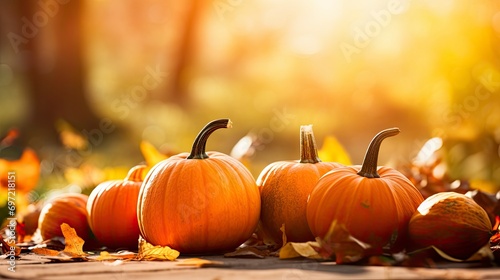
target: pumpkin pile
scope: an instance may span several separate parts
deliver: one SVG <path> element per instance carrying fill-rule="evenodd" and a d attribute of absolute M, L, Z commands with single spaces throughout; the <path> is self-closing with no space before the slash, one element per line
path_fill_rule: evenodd
<path fill-rule="evenodd" d="M 33 210 L 25 217 L 38 221 L 38 229 L 43 240 L 62 236 L 61 225 L 65 223 L 76 230 L 77 235 L 86 241 L 97 240 L 100 248 L 137 250 L 145 242 L 153 247 L 158 246 L 169 247 L 183 254 L 211 254 L 232 251 L 251 239 L 257 239 L 259 246 L 265 245 L 269 248 L 285 248 L 286 244 L 300 242 L 322 256 L 314 258 L 335 258 L 344 252 L 331 252 L 353 245 L 360 253 L 355 259 L 386 253 L 415 252 L 433 248 L 455 260 L 467 260 L 492 240 L 500 244 L 498 232 L 500 207 L 499 199 L 470 188 L 465 184 L 455 185 L 455 192 L 449 192 L 452 185 L 446 175 L 433 170 L 442 165 L 439 157 L 428 157 L 430 161 L 416 162 L 402 173 L 397 169 L 378 165 L 378 157 L 382 141 L 400 133 L 399 128 L 388 128 L 376 134 L 368 146 L 362 164 L 348 166 L 334 162 L 324 162 L 319 158 L 312 125 L 301 125 L 299 137 L 299 160 L 274 161 L 263 168 L 256 180 L 244 164 L 235 158 L 216 151 L 206 151 L 207 140 L 215 131 L 233 126 L 229 119 L 217 119 L 204 126 L 195 138 L 190 152 L 169 156 L 153 153 L 146 157 L 148 165 L 133 166 L 124 179 L 102 181 L 89 194 L 63 194 L 48 201 L 42 206 Z M 27 149 L 18 160 L 10 161 L 0 159 L 0 170 L 12 169 L 29 158 L 31 150 Z M 33 189 L 39 171 L 32 167 L 28 182 L 19 182 L 20 191 Z M 152 149 L 141 144 L 142 149 Z"/>

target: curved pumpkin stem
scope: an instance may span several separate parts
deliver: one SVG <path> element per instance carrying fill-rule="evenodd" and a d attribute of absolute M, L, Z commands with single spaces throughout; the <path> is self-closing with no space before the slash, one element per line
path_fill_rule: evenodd
<path fill-rule="evenodd" d="M 206 143 L 210 135 L 216 130 L 222 128 L 228 128 L 232 127 L 232 122 L 228 119 L 219 119 L 213 121 L 209 123 L 200 131 L 195 140 L 193 144 L 191 152 L 187 159 L 205 159 L 209 157 L 205 152 Z"/>
<path fill-rule="evenodd" d="M 148 167 L 145 165 L 136 165 L 130 169 L 127 175 L 124 180 L 125 181 L 142 182 L 143 180 L 143 174 L 144 170 Z"/>
<path fill-rule="evenodd" d="M 315 139 L 312 128 L 312 125 L 302 125 L 300 128 L 300 159 L 299 163 L 316 163 L 321 162 L 320 158 L 318 157 L 318 153 L 316 145 Z"/>
<path fill-rule="evenodd" d="M 385 138 L 397 135 L 400 131 L 399 128 L 392 128 L 381 131 L 377 134 L 372 140 L 366 152 L 364 160 L 361 169 L 357 174 L 364 177 L 371 178 L 381 178 L 377 172 L 377 167 L 378 157 L 380 146 L 382 142 Z"/>

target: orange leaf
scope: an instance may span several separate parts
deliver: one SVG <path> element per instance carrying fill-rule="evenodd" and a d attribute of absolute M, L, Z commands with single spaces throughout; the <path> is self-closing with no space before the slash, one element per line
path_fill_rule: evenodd
<path fill-rule="evenodd" d="M 66 223 L 62 223 L 64 224 L 61 224 L 61 230 L 65 239 L 65 249 L 62 251 L 72 256 L 77 257 L 82 257 L 87 255 L 83 250 L 83 246 L 85 242 L 83 239 L 78 236 L 75 229 L 71 227 Z"/>
<path fill-rule="evenodd" d="M 35 248 L 31 250 L 33 251 L 32 252 L 39 255 L 52 256 L 58 256 L 60 252 L 59 251 L 46 248 Z"/>

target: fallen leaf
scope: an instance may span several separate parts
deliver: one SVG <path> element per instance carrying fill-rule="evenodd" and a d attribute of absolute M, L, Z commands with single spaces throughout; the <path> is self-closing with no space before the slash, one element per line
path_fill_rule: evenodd
<path fill-rule="evenodd" d="M 377 255 L 383 253 L 378 250 L 372 250 L 370 245 L 359 240 L 352 236 L 344 225 L 336 222 L 338 221 L 333 221 L 326 235 L 322 238 L 316 238 L 318 245 L 315 249 L 322 258 L 327 259 L 331 258 L 335 255 L 335 261 L 339 264 L 357 262 L 366 256 Z"/>
<path fill-rule="evenodd" d="M 136 258 L 137 260 L 162 261 L 167 260 L 171 261 L 175 260 L 181 254 L 176 250 L 172 249 L 167 246 L 158 246 L 160 245 L 155 246 L 149 243 L 141 237 L 139 239 L 139 250 Z"/>
<path fill-rule="evenodd" d="M 287 239 L 285 225 L 284 222 L 280 228 L 281 233 L 282 231 L 282 242 L 283 246 L 287 243 Z"/>
<path fill-rule="evenodd" d="M 88 255 L 83 251 L 83 246 L 85 242 L 83 239 L 78 236 L 75 229 L 71 227 L 66 223 L 62 223 L 60 227 L 63 235 L 65 239 L 65 249 L 62 251 L 74 257 L 83 257 Z"/>
<path fill-rule="evenodd" d="M 2 238 L 0 238 L 0 242 L 2 246 L 2 254 L 7 254 L 7 255 L 11 254 L 12 251 L 14 251 L 14 256 L 19 256 L 19 255 L 21 252 L 21 248 L 17 246 L 11 246 Z M 11 248 L 14 247 L 14 249 Z"/>
<path fill-rule="evenodd" d="M 33 248 L 31 251 L 36 254 L 40 255 L 51 256 L 55 256 L 59 255 L 60 251 L 50 249 L 46 248 Z"/>
<path fill-rule="evenodd" d="M 318 155 L 321 160 L 325 162 L 337 162 L 346 165 L 352 165 L 351 160 L 349 155 L 345 149 L 339 141 L 333 136 L 327 136 L 324 140 L 321 149 L 318 150 Z"/>
<path fill-rule="evenodd" d="M 183 260 L 182 260 L 177 263 L 177 265 L 182 266 L 191 266 L 200 268 L 205 267 L 219 267 L 224 266 L 226 265 L 222 262 L 218 261 L 214 261 L 198 258 L 191 258 Z"/>
<path fill-rule="evenodd" d="M 256 258 L 260 258 L 262 259 L 269 255 L 269 250 L 260 250 L 252 246 L 248 246 L 244 247 L 239 247 L 236 251 L 224 254 L 224 257 L 228 257 L 229 258 L 234 257 L 236 258 L 241 257 Z"/>
<path fill-rule="evenodd" d="M 312 242 L 299 243 L 293 242 L 286 243 L 280 250 L 279 255 L 279 259 L 287 259 L 301 257 L 305 257 L 311 259 L 320 259 L 324 258 L 314 249 L 319 246 L 319 243 L 310 241 Z"/>
<path fill-rule="evenodd" d="M 110 253 L 106 251 L 101 251 L 99 255 L 100 256 L 89 256 L 88 259 L 96 261 L 101 261 L 122 260 L 130 260 L 135 258 L 137 254 L 129 251 L 125 251 L 114 253 Z"/>

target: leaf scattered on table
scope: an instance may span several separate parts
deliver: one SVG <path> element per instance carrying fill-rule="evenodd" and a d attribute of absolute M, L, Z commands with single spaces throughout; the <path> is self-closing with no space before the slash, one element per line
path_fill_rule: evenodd
<path fill-rule="evenodd" d="M 189 266 L 201 268 L 204 267 L 219 267 L 224 266 L 226 265 L 222 262 L 218 261 L 214 261 L 198 258 L 191 258 L 183 260 L 182 260 L 177 263 L 177 265 L 182 266 Z"/>
<path fill-rule="evenodd" d="M 64 224 L 61 224 L 61 230 L 63 235 L 65 239 L 65 249 L 62 251 L 74 257 L 84 257 L 88 255 L 83 251 L 83 246 L 85 242 L 83 239 L 78 236 L 75 229 L 71 227 L 66 223 L 62 223 Z"/>
<path fill-rule="evenodd" d="M 310 241 L 312 242 L 297 243 L 295 242 L 288 242 L 280 249 L 279 256 L 280 259 L 287 259 L 301 257 L 305 257 L 311 259 L 322 259 L 322 256 L 318 254 L 315 248 L 319 247 L 319 243 Z"/>
<path fill-rule="evenodd" d="M 370 245 L 359 240 L 352 236 L 344 225 L 336 222 L 338 221 L 333 221 L 326 235 L 322 238 L 317 238 L 317 242 L 319 246 L 315 248 L 318 253 L 322 258 L 327 259 L 334 257 L 338 264 L 356 262 L 367 256 L 374 255 L 378 255 L 382 253 L 377 250 L 373 250 Z"/>
<path fill-rule="evenodd" d="M 100 261 L 129 260 L 136 258 L 136 254 L 132 252 L 128 251 L 119 252 L 115 253 L 110 253 L 106 251 L 101 251 L 99 255 L 100 256 L 94 256 L 88 257 L 88 259 L 96 261 Z"/>
<path fill-rule="evenodd" d="M 59 255 L 60 251 L 50 249 L 46 248 L 34 248 L 33 247 L 32 252 L 39 255 L 50 256 L 55 256 Z"/>
<path fill-rule="evenodd" d="M 166 260 L 171 261 L 176 260 L 180 253 L 176 250 L 172 249 L 167 246 L 158 246 L 160 245 L 155 246 L 149 243 L 141 237 L 139 240 L 139 250 L 136 259 L 139 260 L 160 261 L 164 261 Z"/>
<path fill-rule="evenodd" d="M 283 246 L 287 243 L 287 239 L 285 225 L 284 222 L 280 228 L 281 233 L 282 231 L 282 246 Z"/>
<path fill-rule="evenodd" d="M 233 252 L 228 253 L 224 254 L 224 257 L 233 258 L 258 258 L 262 259 L 269 255 L 270 254 L 269 250 L 261 250 L 255 247 L 251 246 L 247 246 L 245 247 L 241 247 L 236 250 Z"/>
<path fill-rule="evenodd" d="M 19 256 L 19 255 L 21 252 L 21 248 L 17 246 L 11 246 L 2 238 L 0 238 L 0 240 L 2 247 L 2 254 L 8 254 L 12 251 L 12 247 L 14 247 L 13 252 L 14 250 L 14 256 Z"/>

